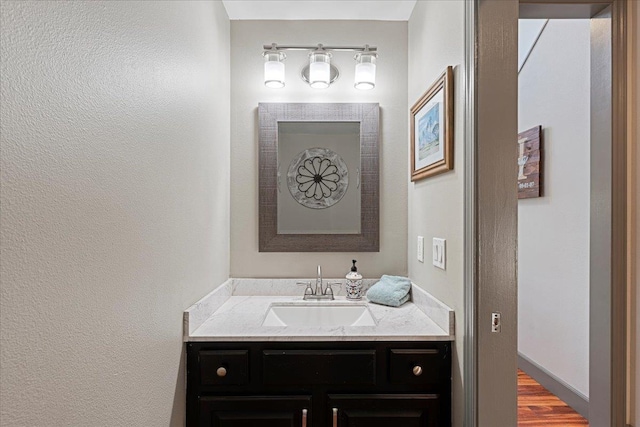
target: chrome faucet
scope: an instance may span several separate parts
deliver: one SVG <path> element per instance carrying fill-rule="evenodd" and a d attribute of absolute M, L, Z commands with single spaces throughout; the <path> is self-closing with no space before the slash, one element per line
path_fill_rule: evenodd
<path fill-rule="evenodd" d="M 317 274 L 314 294 L 317 295 L 323 295 L 324 293 L 322 287 L 322 272 L 321 267 L 319 264 L 317 267 Z"/>
<path fill-rule="evenodd" d="M 340 282 L 328 282 L 325 289 L 323 289 L 323 281 L 321 267 L 319 264 L 317 267 L 317 274 L 315 286 L 315 291 L 311 286 L 311 281 L 303 282 L 296 282 L 299 284 L 306 285 L 305 291 L 303 296 L 303 300 L 313 299 L 314 300 L 320 300 L 324 299 L 335 300 L 332 285 L 340 285 Z"/>

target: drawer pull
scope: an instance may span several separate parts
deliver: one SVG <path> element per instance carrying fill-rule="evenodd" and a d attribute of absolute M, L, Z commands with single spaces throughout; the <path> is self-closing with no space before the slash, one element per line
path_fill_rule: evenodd
<path fill-rule="evenodd" d="M 333 421 L 332 425 L 333 427 L 337 427 L 338 425 L 338 408 L 334 408 L 332 409 L 333 413 Z"/>
<path fill-rule="evenodd" d="M 307 416 L 308 410 L 306 409 L 302 409 L 302 427 L 307 427 Z"/>
<path fill-rule="evenodd" d="M 217 368 L 216 373 L 218 377 L 225 377 L 227 374 L 227 370 L 225 367 L 221 366 L 222 367 Z"/>
<path fill-rule="evenodd" d="M 422 375 L 423 371 L 422 367 L 418 365 L 417 365 L 415 366 L 414 366 L 412 371 L 415 376 L 418 376 Z"/>

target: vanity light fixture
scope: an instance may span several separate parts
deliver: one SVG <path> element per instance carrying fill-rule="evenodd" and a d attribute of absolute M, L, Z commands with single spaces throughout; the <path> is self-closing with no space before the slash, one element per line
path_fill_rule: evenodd
<path fill-rule="evenodd" d="M 377 58 L 377 53 L 371 52 L 367 44 L 364 51 L 358 53 L 353 57 L 356 61 L 355 78 L 355 88 L 363 90 L 369 90 L 375 87 L 376 64 Z"/>
<path fill-rule="evenodd" d="M 285 86 L 285 66 L 283 61 L 286 57 L 285 52 L 278 51 L 274 43 L 270 49 L 263 52 L 264 61 L 264 70 L 265 86 L 272 88 L 281 88 Z"/>
<path fill-rule="evenodd" d="M 356 62 L 354 87 L 362 90 L 373 89 L 375 85 L 376 63 L 378 55 L 376 47 L 367 45 L 363 47 L 341 46 L 325 46 L 321 44 L 314 46 L 282 46 L 272 43 L 272 45 L 263 45 L 265 62 L 265 86 L 272 88 L 281 88 L 285 86 L 284 80 L 285 70 L 284 60 L 286 57 L 283 50 L 300 50 L 309 51 L 309 64 L 302 69 L 301 78 L 313 88 L 323 89 L 328 87 L 339 77 L 339 71 L 335 65 L 331 63 L 332 51 L 353 51 L 358 52 L 354 58 Z"/>
<path fill-rule="evenodd" d="M 308 82 L 311 87 L 317 89 L 323 89 L 328 88 L 332 81 L 331 78 L 331 74 L 330 61 L 332 54 L 324 49 L 322 44 L 319 44 L 317 49 L 309 53 L 309 73 Z"/>

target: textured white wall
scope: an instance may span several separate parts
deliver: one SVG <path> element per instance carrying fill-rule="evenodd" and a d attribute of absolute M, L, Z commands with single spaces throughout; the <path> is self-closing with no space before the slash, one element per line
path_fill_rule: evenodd
<path fill-rule="evenodd" d="M 590 20 L 550 20 L 519 76 L 519 131 L 524 131 L 538 125 L 543 126 L 544 152 L 543 166 L 544 184 L 544 197 L 518 200 L 518 352 L 588 397 L 589 373 L 589 221 L 590 189 Z"/>
<path fill-rule="evenodd" d="M 410 108 L 428 88 L 444 71 L 447 66 L 454 66 L 454 169 L 446 173 L 409 184 L 408 197 L 409 214 L 408 237 L 408 261 L 409 275 L 414 282 L 454 309 L 456 314 L 456 350 L 453 361 L 453 426 L 462 426 L 464 410 L 464 398 L 462 384 L 464 324 L 463 247 L 464 157 L 463 121 L 464 117 L 464 0 L 436 0 L 430 1 L 418 1 L 409 22 L 409 92 L 408 107 Z M 446 272 L 432 265 L 432 241 L 433 237 L 446 238 L 447 264 Z M 425 236 L 425 263 L 418 262 L 416 255 L 417 236 Z M 408 128 L 408 118 L 404 118 L 404 123 Z M 410 179 L 407 173 L 405 179 Z"/>
<path fill-rule="evenodd" d="M 357 259 L 359 269 L 365 277 L 375 277 L 384 274 L 406 275 L 407 157 L 407 23 L 376 21 L 231 21 L 232 66 L 231 96 L 231 166 L 231 276 L 236 277 L 310 277 L 315 275 L 315 266 L 321 263 L 325 277 L 342 277 L 347 273 L 352 259 Z M 258 136 L 257 107 L 259 102 L 379 102 L 381 110 L 380 139 L 380 253 L 258 253 Z M 319 43 L 327 45 L 377 45 L 380 54 L 377 70 L 377 87 L 370 91 L 359 91 L 353 87 L 354 69 L 353 52 L 335 52 L 334 59 L 342 75 L 328 90 L 311 89 L 299 76 L 299 72 L 308 61 L 307 52 L 289 52 L 286 62 L 286 88 L 278 90 L 266 88 L 263 83 L 263 59 L 261 55 L 262 46 L 273 42 L 281 44 L 312 45 Z"/>
<path fill-rule="evenodd" d="M 1 346 L 0 424 L 8 426 L 180 426 L 184 417 L 184 378 L 181 335 L 181 311 L 229 277 L 229 22 L 221 2 L 25 1 L 1 2 L 1 191 L 2 219 L 0 312 Z"/>

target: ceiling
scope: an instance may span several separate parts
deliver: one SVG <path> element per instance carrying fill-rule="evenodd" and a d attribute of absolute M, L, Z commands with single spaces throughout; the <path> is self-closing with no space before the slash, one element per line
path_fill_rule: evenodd
<path fill-rule="evenodd" d="M 374 20 L 397 21 L 408 21 L 417 0 L 361 0 L 357 1 L 349 0 L 317 0 L 313 1 L 307 0 L 269 1 L 259 0 L 223 0 L 224 5 L 231 20 Z"/>

